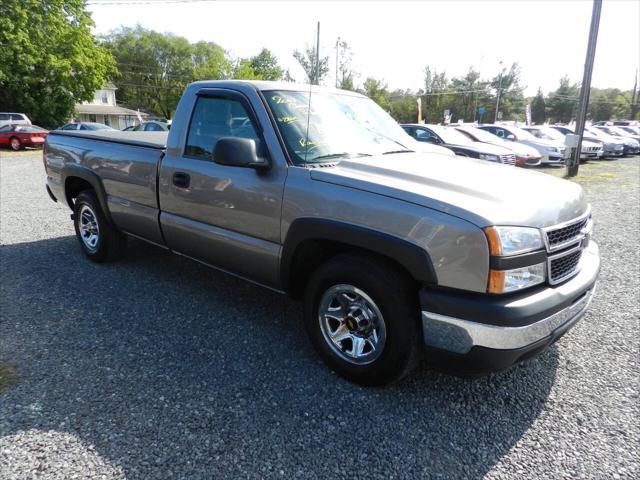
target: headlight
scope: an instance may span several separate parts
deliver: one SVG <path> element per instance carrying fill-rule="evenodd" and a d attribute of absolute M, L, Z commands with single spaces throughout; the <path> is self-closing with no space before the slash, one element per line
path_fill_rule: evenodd
<path fill-rule="evenodd" d="M 490 270 L 488 288 L 488 292 L 497 294 L 511 292 L 530 287 L 544 282 L 546 278 L 546 270 L 545 263 L 508 270 L 499 271 L 497 270 Z"/>
<path fill-rule="evenodd" d="M 542 237 L 539 229 L 526 227 L 498 226 L 494 227 L 488 227 L 484 229 L 488 240 L 491 255 L 497 256 L 517 254 L 539 249 L 543 247 Z"/>
<path fill-rule="evenodd" d="M 485 154 L 480 154 L 479 157 L 480 159 L 494 162 L 498 162 L 499 161 L 499 157 L 497 155 Z"/>
<path fill-rule="evenodd" d="M 548 147 L 547 150 L 551 152 L 558 153 L 559 151 L 559 149 L 555 147 Z"/>

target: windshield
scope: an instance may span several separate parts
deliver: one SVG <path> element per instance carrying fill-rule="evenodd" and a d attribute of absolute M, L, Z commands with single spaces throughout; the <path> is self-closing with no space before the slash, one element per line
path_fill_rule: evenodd
<path fill-rule="evenodd" d="M 471 143 L 470 139 L 465 135 L 454 128 L 449 127 L 445 127 L 433 125 L 427 126 L 436 133 L 447 144 L 467 144 Z"/>
<path fill-rule="evenodd" d="M 497 143 L 503 140 L 499 138 L 499 137 L 487 131 L 476 128 L 470 127 L 461 127 L 460 129 L 464 131 L 464 132 L 468 132 L 471 136 L 481 142 L 490 143 Z"/>
<path fill-rule="evenodd" d="M 112 128 L 106 125 L 97 123 L 85 123 L 85 127 L 86 126 L 88 130 L 112 130 Z"/>
<path fill-rule="evenodd" d="M 611 133 L 618 136 L 629 136 L 629 134 L 631 134 L 620 127 L 614 126 L 612 127 L 608 127 L 610 133 Z"/>
<path fill-rule="evenodd" d="M 585 128 L 585 132 L 589 132 L 590 133 L 596 137 L 606 139 L 610 139 L 610 136 L 601 130 L 597 128 L 593 128 L 589 129 Z"/>
<path fill-rule="evenodd" d="M 298 165 L 329 162 L 337 159 L 402 151 L 412 151 L 413 141 L 395 121 L 374 102 L 368 98 L 347 94 L 316 92 L 311 93 L 299 91 L 265 91 L 265 95 L 292 160 Z"/>
<path fill-rule="evenodd" d="M 19 126 L 15 128 L 15 131 L 23 132 L 28 133 L 36 133 L 44 132 L 48 131 L 40 127 L 32 125 L 28 126 L 26 125 L 24 126 Z"/>
<path fill-rule="evenodd" d="M 620 126 L 619 128 L 630 134 L 634 135 L 638 135 L 640 134 L 640 130 L 638 127 L 626 126 Z"/>
<path fill-rule="evenodd" d="M 547 140 L 551 140 L 564 142 L 565 135 L 556 130 L 552 128 L 539 128 L 535 129 L 538 133 L 539 138 Z"/>

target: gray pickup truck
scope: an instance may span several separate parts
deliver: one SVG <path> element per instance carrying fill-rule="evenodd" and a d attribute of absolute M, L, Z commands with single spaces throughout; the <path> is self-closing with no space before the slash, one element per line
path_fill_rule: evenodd
<path fill-rule="evenodd" d="M 545 349 L 582 317 L 593 295 L 600 266 L 598 247 L 590 238 L 592 223 L 590 208 L 579 185 L 543 174 L 472 159 L 415 152 L 413 140 L 373 101 L 357 93 L 285 83 L 234 81 L 193 82 L 184 92 L 169 132 L 50 132 L 43 150 L 49 196 L 70 207 L 79 244 L 88 258 L 99 263 L 122 256 L 129 235 L 304 301 L 304 322 L 312 343 L 328 366 L 351 381 L 366 385 L 383 385 L 401 378 L 424 357 L 436 368 L 470 375 L 502 370 Z"/>

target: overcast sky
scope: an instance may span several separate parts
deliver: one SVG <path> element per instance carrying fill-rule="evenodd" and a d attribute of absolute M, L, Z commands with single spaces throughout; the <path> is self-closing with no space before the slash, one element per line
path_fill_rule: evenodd
<path fill-rule="evenodd" d="M 203 40 L 216 42 L 236 56 L 249 57 L 265 46 L 274 52 L 284 67 L 299 81 L 304 79 L 303 72 L 292 57 L 292 50 L 314 44 L 316 22 L 321 21 L 321 54 L 330 56 L 331 76 L 324 83 L 331 84 L 334 79 L 336 38 L 341 37 L 352 46 L 355 70 L 359 73 L 358 83 L 371 76 L 385 80 L 391 88 L 409 88 L 416 90 L 423 85 L 423 70 L 426 65 L 446 71 L 449 77 L 463 74 L 472 65 L 485 77 L 497 74 L 500 59 L 507 65 L 516 60 L 522 67 L 522 81 L 527 86 L 526 95 L 533 95 L 539 86 L 546 92 L 556 88 L 559 80 L 565 74 L 575 81 L 581 81 L 592 8 L 591 1 L 369 1 L 282 2 L 270 1 L 195 1 L 173 0 L 181 3 L 137 4 L 106 5 L 111 2 L 136 0 L 90 0 L 96 33 L 105 33 L 121 25 L 132 26 L 138 23 L 147 28 L 184 36 L 193 42 Z M 640 62 L 640 0 L 604 0 L 592 86 L 633 89 L 634 76 Z"/>

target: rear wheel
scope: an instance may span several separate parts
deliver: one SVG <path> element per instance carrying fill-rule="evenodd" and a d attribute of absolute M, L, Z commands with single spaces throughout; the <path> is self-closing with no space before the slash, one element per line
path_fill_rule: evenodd
<path fill-rule="evenodd" d="M 126 237 L 115 229 L 107 220 L 94 193 L 88 189 L 79 194 L 74 203 L 74 225 L 77 237 L 81 247 L 86 256 L 93 261 L 99 263 L 115 260 L 123 256 L 126 248 Z"/>
<path fill-rule="evenodd" d="M 410 279 L 391 262 L 365 253 L 353 253 L 335 257 L 322 266 L 312 275 L 305 293 L 305 324 L 312 343 L 327 365 L 337 373 L 351 381 L 368 386 L 385 385 L 401 379 L 417 365 L 420 355 L 421 333 L 416 291 Z"/>
<path fill-rule="evenodd" d="M 10 146 L 13 151 L 19 151 L 22 147 L 22 145 L 20 141 L 17 137 L 11 137 L 10 142 Z"/>

